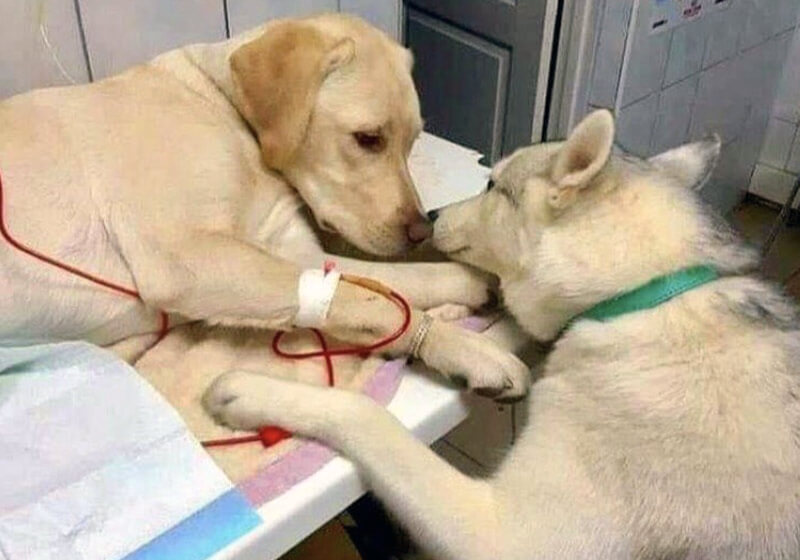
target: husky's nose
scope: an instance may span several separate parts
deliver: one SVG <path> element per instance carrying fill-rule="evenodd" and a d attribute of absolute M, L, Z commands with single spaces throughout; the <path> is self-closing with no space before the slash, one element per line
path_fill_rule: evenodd
<path fill-rule="evenodd" d="M 438 219 L 439 215 L 439 211 L 437 210 L 432 210 L 427 213 L 428 220 L 432 223 L 436 221 Z"/>

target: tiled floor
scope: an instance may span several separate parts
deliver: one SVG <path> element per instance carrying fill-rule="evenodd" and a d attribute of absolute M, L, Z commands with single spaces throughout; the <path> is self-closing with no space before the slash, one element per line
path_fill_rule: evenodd
<path fill-rule="evenodd" d="M 349 537 L 343 525 L 337 520 L 333 520 L 318 530 L 286 554 L 279 560 L 361 560 L 361 556 Z"/>

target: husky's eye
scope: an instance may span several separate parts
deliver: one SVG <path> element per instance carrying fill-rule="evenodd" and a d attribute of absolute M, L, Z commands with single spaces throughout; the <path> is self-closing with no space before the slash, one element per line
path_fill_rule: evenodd
<path fill-rule="evenodd" d="M 491 191 L 494 187 L 495 186 L 495 182 L 493 179 L 489 179 L 486 186 L 486 192 L 487 192 Z"/>
<path fill-rule="evenodd" d="M 496 193 L 504 198 L 509 202 L 512 207 L 517 208 L 519 205 L 517 200 L 512 192 L 503 187 L 496 189 Z"/>
<path fill-rule="evenodd" d="M 385 147 L 385 139 L 380 133 L 374 132 L 354 132 L 353 137 L 361 148 L 367 151 L 375 153 L 381 152 Z"/>

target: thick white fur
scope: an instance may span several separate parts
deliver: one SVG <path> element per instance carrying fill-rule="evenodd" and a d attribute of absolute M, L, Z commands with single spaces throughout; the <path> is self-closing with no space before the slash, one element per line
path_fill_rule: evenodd
<path fill-rule="evenodd" d="M 197 45 L 175 50 L 112 78 L 87 85 L 34 91 L 0 102 L 0 171 L 3 175 L 6 219 L 14 235 L 37 250 L 111 281 L 138 289 L 145 304 L 93 286 L 0 244 L 0 341 L 81 338 L 114 348 L 133 359 L 152 341 L 158 326 L 157 308 L 168 311 L 173 325 L 196 319 L 214 324 L 289 329 L 297 309 L 296 281 L 302 268 L 321 266 L 327 257 L 303 208 L 309 206 L 314 218 L 364 250 L 389 256 L 410 248 L 406 228 L 421 219 L 405 161 L 421 124 L 409 53 L 363 21 L 342 15 L 326 15 L 303 20 L 278 20 L 222 43 Z M 485 277 L 457 263 L 383 264 L 337 258 L 341 271 L 378 278 L 406 295 L 418 310 L 448 304 L 480 306 L 489 296 Z M 437 322 L 431 337 L 443 345 L 429 344 L 426 356 L 447 374 L 464 374 L 475 388 L 484 387 L 509 397 L 526 393 L 527 373 L 522 364 L 488 341 Z M 362 289 L 344 285 L 337 291 L 326 330 L 341 340 L 362 341 L 394 331 L 398 320 L 394 307 Z M 357 143 L 354 132 L 380 133 L 385 149 L 372 154 Z M 388 351 L 402 354 L 410 337 L 402 338 Z M 469 355 L 446 356 L 459 346 L 470 346 Z M 421 312 L 414 310 L 414 327 Z"/>
<path fill-rule="evenodd" d="M 496 167 L 494 191 L 444 211 L 435 226 L 435 244 L 458 258 L 499 274 L 507 306 L 527 331 L 541 338 L 555 338 L 571 317 L 598 302 L 668 272 L 704 262 L 716 267 L 724 277 L 654 308 L 604 322 L 578 321 L 559 337 L 530 396 L 530 419 L 504 463 L 490 480 L 473 480 L 456 471 L 411 437 L 393 418 L 361 397 L 233 373 L 221 378 L 206 396 L 207 406 L 229 425 L 246 426 L 275 423 L 333 444 L 358 463 L 376 493 L 434 556 L 451 559 L 755 559 L 800 557 L 800 344 L 795 306 L 769 285 L 747 273 L 756 263 L 755 253 L 740 246 L 729 230 L 709 217 L 691 190 L 707 178 L 720 149 L 715 139 L 645 161 L 609 155 L 614 126 L 610 114 L 601 111 L 588 117 L 566 142 L 524 148 Z"/>

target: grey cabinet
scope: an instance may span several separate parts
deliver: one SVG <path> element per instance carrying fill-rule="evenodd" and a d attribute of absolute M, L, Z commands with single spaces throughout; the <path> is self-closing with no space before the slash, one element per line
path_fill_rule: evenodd
<path fill-rule="evenodd" d="M 421 100 L 426 130 L 483 152 L 492 163 L 518 146 L 530 143 L 546 6 L 546 0 L 407 0 L 405 4 L 405 41 L 415 54 L 415 77 Z"/>

